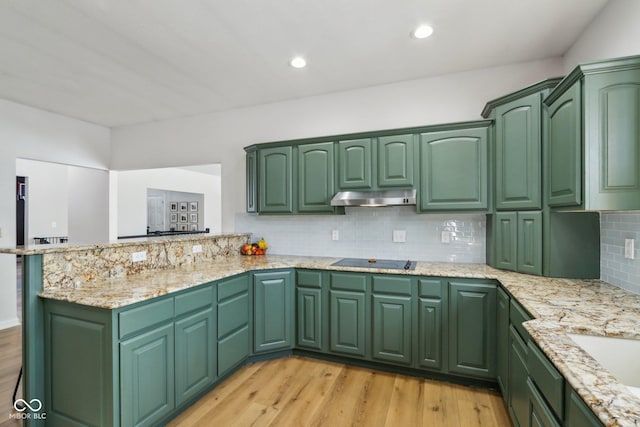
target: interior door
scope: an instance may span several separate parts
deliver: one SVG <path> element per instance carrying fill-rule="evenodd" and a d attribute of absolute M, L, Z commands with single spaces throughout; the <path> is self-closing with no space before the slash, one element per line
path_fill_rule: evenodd
<path fill-rule="evenodd" d="M 165 231 L 165 202 L 163 196 L 147 196 L 147 203 L 148 219 L 147 223 L 148 227 L 148 231 L 152 232 L 157 231 Z"/>

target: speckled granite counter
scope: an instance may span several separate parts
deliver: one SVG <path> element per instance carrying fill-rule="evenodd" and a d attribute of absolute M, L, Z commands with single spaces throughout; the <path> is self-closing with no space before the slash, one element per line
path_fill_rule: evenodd
<path fill-rule="evenodd" d="M 524 324 L 534 339 L 568 381 L 606 425 L 640 425 L 640 400 L 573 342 L 565 333 L 569 332 L 640 339 L 640 297 L 598 280 L 580 280 L 545 278 L 502 271 L 480 264 L 458 264 L 418 262 L 415 271 L 405 271 L 362 268 L 335 267 L 330 265 L 338 258 L 328 258 L 268 255 L 253 257 L 232 256 L 224 259 L 156 271 L 143 272 L 132 276 L 79 283 L 67 288 L 47 288 L 40 295 L 45 298 L 69 301 L 80 304 L 113 309 L 247 271 L 282 268 L 303 268 L 430 276 L 481 278 L 496 279 L 537 319 Z"/>

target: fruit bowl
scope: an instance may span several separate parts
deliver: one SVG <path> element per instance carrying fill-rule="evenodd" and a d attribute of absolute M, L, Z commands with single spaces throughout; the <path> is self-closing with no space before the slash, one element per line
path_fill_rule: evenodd
<path fill-rule="evenodd" d="M 263 239 L 261 239 L 257 242 L 243 245 L 240 250 L 241 254 L 250 256 L 251 255 L 265 255 L 267 251 L 268 247 L 266 241 Z"/>

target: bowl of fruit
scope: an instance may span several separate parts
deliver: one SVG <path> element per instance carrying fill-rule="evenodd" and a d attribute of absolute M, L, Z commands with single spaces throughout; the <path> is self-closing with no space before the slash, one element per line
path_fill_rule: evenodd
<path fill-rule="evenodd" d="M 253 243 L 243 245 L 241 248 L 241 255 L 265 255 L 268 248 L 267 242 L 262 238 L 258 241 Z"/>

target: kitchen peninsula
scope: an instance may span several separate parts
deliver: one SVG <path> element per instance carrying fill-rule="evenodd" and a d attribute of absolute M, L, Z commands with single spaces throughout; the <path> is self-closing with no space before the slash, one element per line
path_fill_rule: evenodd
<path fill-rule="evenodd" d="M 640 399 L 565 335 L 572 333 L 640 339 L 640 297 L 598 280 L 544 278 L 497 270 L 482 264 L 418 262 L 414 271 L 331 266 L 337 258 L 266 255 L 247 257 L 238 255 L 240 246 L 249 241 L 250 234 L 234 234 L 155 240 L 86 247 L 4 249 L 0 252 L 24 255 L 25 307 L 24 339 L 25 399 L 42 398 L 49 426 L 67 423 L 113 425 L 150 424 L 169 420 L 247 361 L 299 352 L 304 355 L 341 357 L 344 361 L 424 376 L 489 385 L 501 382 L 500 331 L 503 324 L 499 303 L 502 294 L 535 319 L 523 324 L 530 337 L 529 347 L 560 373 L 562 402 L 566 407 L 555 414 L 562 420 L 571 412 L 570 404 L 578 395 L 604 425 L 637 425 L 640 421 Z M 418 334 L 434 328 L 423 329 L 417 303 L 438 300 L 449 313 L 439 321 L 464 323 L 466 318 L 454 314 L 458 288 L 467 292 L 475 285 L 484 290 L 493 287 L 492 293 L 481 294 L 495 310 L 485 318 L 497 338 L 488 349 L 487 371 L 457 369 L 465 363 L 464 347 L 456 347 L 452 324 L 439 335 L 447 345 L 435 347 L 440 368 L 418 363 Z M 397 307 L 375 303 L 379 299 L 386 303 L 407 302 L 408 336 L 408 361 L 393 359 L 399 354 L 376 344 L 378 334 L 385 335 L 385 325 L 377 330 L 378 307 Z M 364 353 L 350 353 L 334 341 L 334 311 L 348 309 L 355 299 L 364 304 L 362 320 Z M 146 252 L 146 260 L 132 263 L 132 253 Z M 479 307 L 463 306 L 469 314 Z M 43 420 L 31 420 L 32 426 Z"/>

